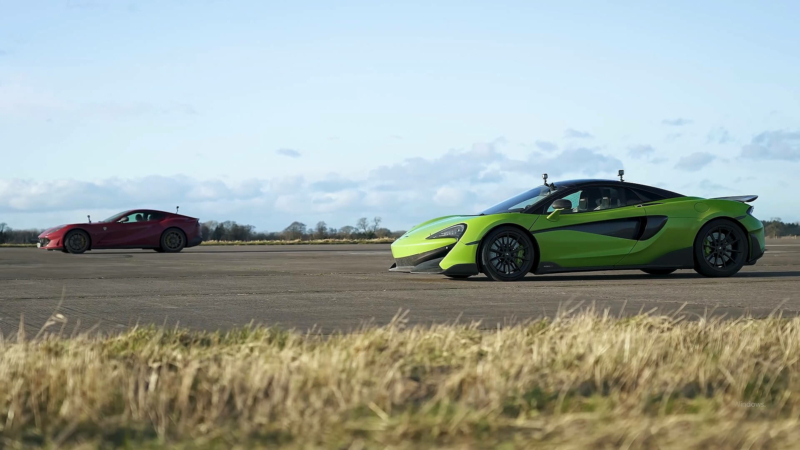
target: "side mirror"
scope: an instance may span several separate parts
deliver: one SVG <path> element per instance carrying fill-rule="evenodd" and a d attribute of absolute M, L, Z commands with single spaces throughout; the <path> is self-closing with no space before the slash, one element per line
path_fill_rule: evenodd
<path fill-rule="evenodd" d="M 551 221 L 557 221 L 560 216 L 562 210 L 572 209 L 571 201 L 564 199 L 558 199 L 553 202 L 551 206 L 555 209 L 546 218 Z"/>
<path fill-rule="evenodd" d="M 561 210 L 572 209 L 572 204 L 570 200 L 564 199 L 558 199 L 553 202 L 551 206 L 556 210 Z"/>

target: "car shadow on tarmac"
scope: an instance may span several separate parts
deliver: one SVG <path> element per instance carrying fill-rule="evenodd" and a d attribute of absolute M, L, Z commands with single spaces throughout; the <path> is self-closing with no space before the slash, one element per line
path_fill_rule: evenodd
<path fill-rule="evenodd" d="M 601 274 L 545 275 L 541 275 L 527 276 L 520 281 L 536 282 L 551 281 L 602 281 L 606 280 L 610 281 L 633 280 L 667 280 L 700 279 L 708 278 L 692 272 L 693 273 L 675 273 L 667 275 L 659 276 L 644 274 L 613 274 L 615 275 Z M 746 272 L 738 273 L 730 278 L 773 278 L 796 277 L 800 278 L 800 271 L 781 271 L 779 272 Z M 492 281 L 486 277 L 472 277 L 465 280 L 451 280 L 454 281 L 485 282 Z"/>

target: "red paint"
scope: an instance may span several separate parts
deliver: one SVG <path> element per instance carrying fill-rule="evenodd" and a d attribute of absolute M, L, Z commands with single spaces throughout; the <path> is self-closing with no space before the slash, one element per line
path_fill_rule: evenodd
<path fill-rule="evenodd" d="M 91 241 L 90 249 L 159 248 L 162 233 L 169 228 L 179 228 L 186 234 L 187 247 L 199 245 L 202 240 L 198 219 L 178 214 L 154 210 L 132 210 L 118 214 L 108 222 L 100 222 L 73 224 L 52 228 L 39 235 L 40 243 L 50 240 L 40 248 L 51 250 L 62 250 L 64 238 L 69 231 L 77 229 L 83 230 L 89 234 Z M 120 222 L 119 219 L 139 215 L 143 217 L 144 221 Z M 149 215 L 161 215 L 154 220 L 147 220 Z"/>

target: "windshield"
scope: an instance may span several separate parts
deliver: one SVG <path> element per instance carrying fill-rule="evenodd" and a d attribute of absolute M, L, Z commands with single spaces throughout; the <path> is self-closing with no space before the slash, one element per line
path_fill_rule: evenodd
<path fill-rule="evenodd" d="M 489 208 L 480 214 L 484 215 L 511 212 L 518 212 L 523 210 L 527 207 L 536 203 L 552 194 L 554 191 L 550 191 L 549 187 L 545 186 L 540 186 L 538 187 L 518 195 Z"/>
<path fill-rule="evenodd" d="M 118 213 L 104 220 L 100 221 L 101 222 L 111 222 L 130 212 L 128 211 L 125 211 Z"/>

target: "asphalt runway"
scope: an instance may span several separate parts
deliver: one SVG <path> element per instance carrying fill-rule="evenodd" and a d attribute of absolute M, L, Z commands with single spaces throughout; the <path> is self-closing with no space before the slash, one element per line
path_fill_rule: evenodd
<path fill-rule="evenodd" d="M 738 316 L 747 313 L 762 317 L 778 309 L 790 317 L 800 312 L 800 239 L 768 240 L 768 251 L 756 266 L 747 266 L 735 277 L 724 279 L 703 278 L 692 271 L 679 271 L 666 277 L 652 277 L 637 271 L 580 273 L 529 277 L 518 283 L 493 283 L 483 276 L 454 281 L 438 275 L 388 273 L 392 260 L 388 245 L 256 246 L 196 247 L 177 254 L 161 254 L 151 251 L 93 251 L 79 256 L 28 248 L 0 248 L 0 329 L 5 336 L 16 333 L 23 315 L 26 334 L 36 334 L 56 309 L 67 318 L 66 330 L 122 330 L 137 323 L 187 327 L 208 330 L 226 329 L 252 323 L 274 325 L 306 331 L 314 327 L 325 332 L 353 330 L 368 322 L 385 324 L 402 309 L 411 323 L 480 321 L 487 328 L 557 313 L 558 309 L 583 308 L 593 305 L 599 310 L 609 309 L 612 314 L 631 314 L 656 308 L 660 312 L 672 312 L 686 304 L 682 311 L 699 316 L 707 314 Z"/>

